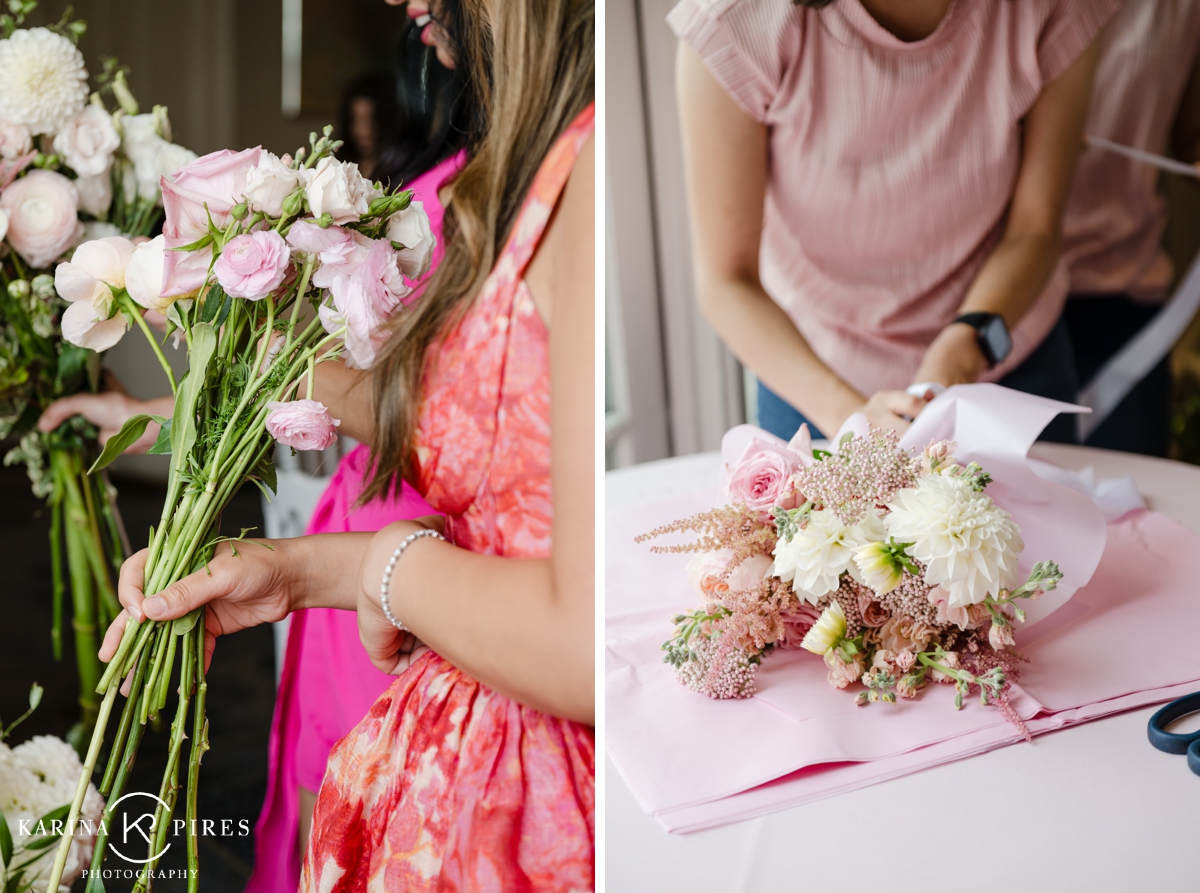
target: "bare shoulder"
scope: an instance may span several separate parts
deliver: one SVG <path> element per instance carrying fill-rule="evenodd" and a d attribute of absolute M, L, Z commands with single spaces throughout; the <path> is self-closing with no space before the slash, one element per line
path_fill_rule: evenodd
<path fill-rule="evenodd" d="M 589 294 L 594 280 L 595 197 L 595 138 L 593 133 L 581 150 L 536 252 L 527 269 L 525 279 L 542 319 L 550 327 L 555 297 L 562 299 L 575 292 L 580 283 L 586 283 Z"/>

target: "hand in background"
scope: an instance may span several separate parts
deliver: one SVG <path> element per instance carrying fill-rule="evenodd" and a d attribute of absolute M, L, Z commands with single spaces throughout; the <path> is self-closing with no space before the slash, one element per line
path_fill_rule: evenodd
<path fill-rule="evenodd" d="M 904 391 L 877 391 L 869 397 L 867 401 L 857 411 L 866 415 L 871 426 L 876 428 L 893 429 L 903 433 L 928 402 L 925 398 L 913 396 Z"/>
<path fill-rule="evenodd" d="M 81 393 L 57 400 L 46 409 L 38 421 L 38 429 L 44 432 L 52 431 L 72 416 L 80 415 L 99 430 L 99 440 L 102 446 L 117 433 L 130 417 L 142 413 L 169 417 L 173 411 L 173 397 L 169 396 L 143 401 L 129 395 L 115 375 L 105 369 L 101 392 L 95 394 Z M 125 451 L 132 454 L 145 453 L 157 438 L 159 426 L 152 421 L 141 438 Z"/>
<path fill-rule="evenodd" d="M 930 345 L 914 378 L 914 382 L 936 382 L 948 387 L 958 384 L 975 383 L 987 368 L 987 361 L 979 347 L 977 333 L 972 327 L 961 323 L 955 323 L 942 330 Z"/>

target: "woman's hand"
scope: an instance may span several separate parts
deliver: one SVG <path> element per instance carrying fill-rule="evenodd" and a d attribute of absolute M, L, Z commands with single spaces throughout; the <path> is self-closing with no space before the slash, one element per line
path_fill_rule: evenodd
<path fill-rule="evenodd" d="M 79 415 L 99 429 L 99 441 L 102 446 L 118 432 L 127 420 L 133 416 L 142 413 L 169 417 L 173 411 L 173 397 L 169 396 L 147 401 L 139 400 L 129 395 L 115 375 L 105 369 L 102 391 L 96 394 L 82 393 L 60 399 L 51 404 L 39 418 L 38 429 L 44 432 L 51 432 L 72 416 Z M 133 454 L 145 453 L 156 440 L 159 430 L 159 424 L 152 423 L 147 426 L 146 432 L 125 452 Z"/>
<path fill-rule="evenodd" d="M 979 347 L 977 331 L 966 323 L 953 323 L 942 330 L 927 349 L 914 380 L 916 382 L 936 382 L 948 387 L 958 384 L 975 383 L 987 368 L 987 361 Z"/>
<path fill-rule="evenodd" d="M 144 597 L 144 572 L 149 550 L 143 549 L 126 560 L 122 567 L 118 587 L 118 597 L 124 608 L 107 630 L 99 655 L 102 661 L 110 661 L 120 642 L 128 618 L 166 620 L 182 617 L 198 606 L 208 605 L 206 617 L 206 668 L 217 637 L 263 623 L 281 620 L 289 613 L 297 596 L 296 570 L 299 564 L 290 540 L 245 540 L 221 543 L 207 569 L 201 569 L 149 598 Z"/>
<path fill-rule="evenodd" d="M 928 402 L 924 397 L 916 397 L 904 391 L 876 391 L 857 411 L 866 415 L 871 426 L 876 428 L 891 429 L 904 432 Z"/>
<path fill-rule="evenodd" d="M 373 538 L 360 567 L 359 576 L 357 614 L 361 641 L 373 664 L 384 673 L 400 675 L 430 648 L 409 633 L 400 631 L 383 614 L 380 597 L 380 588 L 383 572 L 395 548 L 411 533 L 424 529 L 432 529 L 442 533 L 444 529 L 444 517 L 431 516 L 409 521 L 396 522 L 383 529 Z M 396 565 L 393 572 L 393 580 L 403 574 L 404 557 L 409 557 L 406 553 Z M 420 542 L 413 542 L 413 546 L 420 548 Z"/>

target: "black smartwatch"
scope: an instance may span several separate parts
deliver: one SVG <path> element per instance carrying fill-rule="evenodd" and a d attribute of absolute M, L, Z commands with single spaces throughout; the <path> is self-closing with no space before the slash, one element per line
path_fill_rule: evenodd
<path fill-rule="evenodd" d="M 983 312 L 970 312 L 959 315 L 953 322 L 966 324 L 975 329 L 977 334 L 977 342 L 990 368 L 1004 361 L 1012 350 L 1012 340 L 1003 317 L 998 314 Z"/>

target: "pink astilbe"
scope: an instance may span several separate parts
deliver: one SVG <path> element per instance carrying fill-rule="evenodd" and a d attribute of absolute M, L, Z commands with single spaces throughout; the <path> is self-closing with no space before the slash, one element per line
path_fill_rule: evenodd
<path fill-rule="evenodd" d="M 721 604 L 731 613 L 719 623 L 724 634 L 741 650 L 751 654 L 757 654 L 767 647 L 776 643 L 784 633 L 783 616 L 800 608 L 800 602 L 787 584 L 777 578 L 767 578 L 759 581 L 750 588 L 730 591 L 721 597 Z"/>
<path fill-rule="evenodd" d="M 770 555 L 777 539 L 773 525 L 760 520 L 758 513 L 740 504 L 715 508 L 660 527 L 634 538 L 637 544 L 669 534 L 682 533 L 699 533 L 699 539 L 690 543 L 650 547 L 653 553 L 666 553 L 713 552 L 728 548 L 733 554 L 727 569 L 727 574 L 745 559 L 755 555 Z"/>
<path fill-rule="evenodd" d="M 868 436 L 853 438 L 842 446 L 837 453 L 825 457 L 813 466 L 799 471 L 793 478 L 794 486 L 817 506 L 831 509 L 843 524 L 850 526 L 861 522 L 870 509 L 884 507 L 900 489 L 914 486 L 922 464 L 899 447 L 899 433 L 872 429 Z"/>

